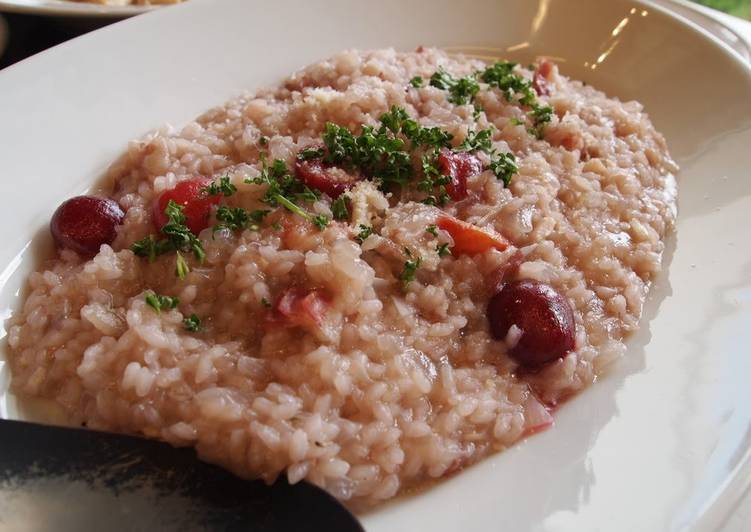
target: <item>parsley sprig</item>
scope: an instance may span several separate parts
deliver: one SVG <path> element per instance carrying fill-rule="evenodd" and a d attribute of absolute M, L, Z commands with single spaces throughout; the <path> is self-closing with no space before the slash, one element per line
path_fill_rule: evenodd
<path fill-rule="evenodd" d="M 503 181 L 505 186 L 509 186 L 513 176 L 518 170 L 516 163 L 516 159 L 513 153 L 506 153 L 500 152 L 492 147 L 492 129 L 489 128 L 478 132 L 470 131 L 462 144 L 455 149 L 458 151 L 482 151 L 488 154 L 491 158 L 490 162 L 488 166 L 493 172 L 499 180 Z"/>
<path fill-rule="evenodd" d="M 381 126 L 377 128 L 372 126 L 363 126 L 359 135 L 354 134 L 346 128 L 333 123 L 327 123 L 323 138 L 326 148 L 325 161 L 334 165 L 358 169 L 366 175 L 380 180 L 383 188 L 392 184 L 405 185 L 414 178 L 414 170 L 411 159 L 411 152 L 420 146 L 431 147 L 448 146 L 452 138 L 451 134 L 436 127 L 424 127 L 410 117 L 402 107 L 393 106 L 388 112 L 382 114 L 380 118 Z"/>
<path fill-rule="evenodd" d="M 458 105 L 463 105 L 471 102 L 479 91 L 480 87 L 475 76 L 472 75 L 460 78 L 455 78 L 448 73 L 444 69 L 440 69 L 433 74 L 430 80 L 430 85 L 449 92 L 449 101 Z"/>
<path fill-rule="evenodd" d="M 132 244 L 131 249 L 137 256 L 148 257 L 152 263 L 157 256 L 172 251 L 176 251 L 176 275 L 181 279 L 185 278 L 189 270 L 188 264 L 180 252 L 192 252 L 197 261 L 202 263 L 206 255 L 202 244 L 199 238 L 191 232 L 185 224 L 187 219 L 183 211 L 183 206 L 179 205 L 170 199 L 164 211 L 169 221 L 159 230 L 165 238 L 160 240 L 155 239 L 152 234 Z"/>
<path fill-rule="evenodd" d="M 201 319 L 194 313 L 189 316 L 183 319 L 183 324 L 185 329 L 190 332 L 200 332 L 201 328 Z"/>
<path fill-rule="evenodd" d="M 290 173 L 284 161 L 277 159 L 270 165 L 262 154 L 262 169 L 258 177 L 246 179 L 247 183 L 267 186 L 264 196 L 262 201 L 273 207 L 282 207 L 314 224 L 318 228 L 322 230 L 327 226 L 330 220 L 324 215 L 313 215 L 295 203 L 295 200 L 310 201 L 315 201 L 320 197 L 320 193 L 310 188 Z"/>
<path fill-rule="evenodd" d="M 404 264 L 404 266 L 399 278 L 405 285 L 414 280 L 417 270 L 422 264 L 422 257 L 415 257 L 409 248 L 404 247 L 404 251 L 407 258 Z"/>
<path fill-rule="evenodd" d="M 229 197 L 233 195 L 237 192 L 237 188 L 230 181 L 230 176 L 223 176 L 217 181 L 213 182 L 204 188 L 203 191 L 210 196 L 222 195 L 226 197 Z"/>
<path fill-rule="evenodd" d="M 430 85 L 449 92 L 448 100 L 458 105 L 473 103 L 475 108 L 472 116 L 477 120 L 482 109 L 473 102 L 480 89 L 478 80 L 501 91 L 505 99 L 510 103 L 517 104 L 530 109 L 527 114 L 532 122 L 527 131 L 539 139 L 543 137 L 544 126 L 551 121 L 553 109 L 549 106 L 540 106 L 531 82 L 522 76 L 514 73 L 514 69 L 518 64 L 507 61 L 500 61 L 470 75 L 462 78 L 456 78 L 442 69 L 435 72 L 430 80 Z M 521 121 L 515 120 L 514 123 L 521 125 Z"/>
<path fill-rule="evenodd" d="M 374 232 L 373 228 L 369 226 L 362 224 L 358 224 L 359 231 L 355 238 L 355 241 L 361 244 Z"/>
<path fill-rule="evenodd" d="M 175 309 L 179 303 L 179 298 L 157 294 L 153 292 L 148 292 L 145 297 L 145 302 L 154 309 L 157 314 L 160 314 L 162 309 Z"/>
<path fill-rule="evenodd" d="M 331 205 L 332 214 L 334 219 L 339 220 L 349 220 L 350 214 L 348 204 L 348 199 L 346 195 L 342 195 L 333 201 Z"/>

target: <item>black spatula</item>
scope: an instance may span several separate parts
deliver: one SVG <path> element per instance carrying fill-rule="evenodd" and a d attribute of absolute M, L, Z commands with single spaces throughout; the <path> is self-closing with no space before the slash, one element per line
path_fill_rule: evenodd
<path fill-rule="evenodd" d="M 176 449 L 166 444 L 133 437 L 83 430 L 48 426 L 0 419 L 0 530 L 75 532 L 92 530 L 121 531 L 202 531 L 211 530 L 256 532 L 298 531 L 363 532 L 362 528 L 349 511 L 321 489 L 303 482 L 291 486 L 282 479 L 270 487 L 260 482 L 244 481 L 218 467 L 199 461 L 191 449 Z"/>

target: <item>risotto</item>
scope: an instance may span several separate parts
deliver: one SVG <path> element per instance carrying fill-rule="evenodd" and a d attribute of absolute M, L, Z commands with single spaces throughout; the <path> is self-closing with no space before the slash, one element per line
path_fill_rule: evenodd
<path fill-rule="evenodd" d="M 108 198 L 78 197 L 63 204 L 52 219 L 57 255 L 31 276 L 24 306 L 12 317 L 8 335 L 14 389 L 19 395 L 52 399 L 64 409 L 72 424 L 142 435 L 196 448 L 201 457 L 249 478 L 307 480 L 354 504 L 374 504 L 428 479 L 444 477 L 551 424 L 551 407 L 588 385 L 626 350 L 624 339 L 637 329 L 641 310 L 676 215 L 675 163 L 638 102 L 622 102 L 563 75 L 546 59 L 528 67 L 506 62 L 490 64 L 421 48 L 412 53 L 347 51 L 296 73 L 277 87 L 251 92 L 210 111 L 181 129 L 164 128 L 136 141 L 110 169 Z"/>

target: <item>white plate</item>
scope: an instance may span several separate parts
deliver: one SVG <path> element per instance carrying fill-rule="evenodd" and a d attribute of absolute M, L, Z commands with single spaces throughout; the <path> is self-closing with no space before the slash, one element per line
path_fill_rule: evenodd
<path fill-rule="evenodd" d="M 659 279 L 647 304 L 642 331 L 630 340 L 628 353 L 609 376 L 559 409 L 555 427 L 412 498 L 399 500 L 363 517 L 369 531 L 529 530 L 534 531 L 624 531 L 712 530 L 724 519 L 750 481 L 751 409 L 747 385 L 751 371 L 751 247 L 748 243 L 748 213 L 751 208 L 751 180 L 748 175 L 751 134 L 751 71 L 736 53 L 695 26 L 674 19 L 656 7 L 627 0 L 479 0 L 475 2 L 383 0 L 377 4 L 332 0 L 306 4 L 283 0 L 264 4 L 263 18 L 248 0 L 196 0 L 102 29 L 0 72 L 0 158 L 3 178 L 0 182 L 0 265 L 5 265 L 0 303 L 6 307 L 18 304 L 15 295 L 31 266 L 30 251 L 44 244 L 49 216 L 61 200 L 86 189 L 126 145 L 127 140 L 165 122 L 180 124 L 245 88 L 274 83 L 294 69 L 347 47 L 411 49 L 420 44 L 501 49 L 522 62 L 539 53 L 558 57 L 563 71 L 621 97 L 642 100 L 681 165 L 678 234 L 670 240 L 666 275 Z M 2 416 L 19 416 L 11 396 L 0 404 Z"/>
<path fill-rule="evenodd" d="M 730 16 L 688 0 L 650 0 L 652 3 L 663 6 L 685 18 L 699 25 L 732 48 L 748 61 L 751 61 L 751 47 L 744 37 L 722 21 Z M 733 21 L 743 23 L 740 18 Z"/>
<path fill-rule="evenodd" d="M 162 6 L 141 6 L 137 5 L 117 6 L 112 6 L 83 2 L 76 2 L 65 0 L 0 0 L 0 11 L 38 15 L 60 17 L 93 18 L 125 18 L 146 12 Z"/>

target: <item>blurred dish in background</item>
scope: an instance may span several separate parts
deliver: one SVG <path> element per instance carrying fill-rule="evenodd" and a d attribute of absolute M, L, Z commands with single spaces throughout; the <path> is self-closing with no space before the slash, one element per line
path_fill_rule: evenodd
<path fill-rule="evenodd" d="M 74 2 L 96 4 L 110 6 L 118 6 L 139 5 L 146 6 L 155 5 L 176 4 L 185 0 L 67 0 Z"/>

